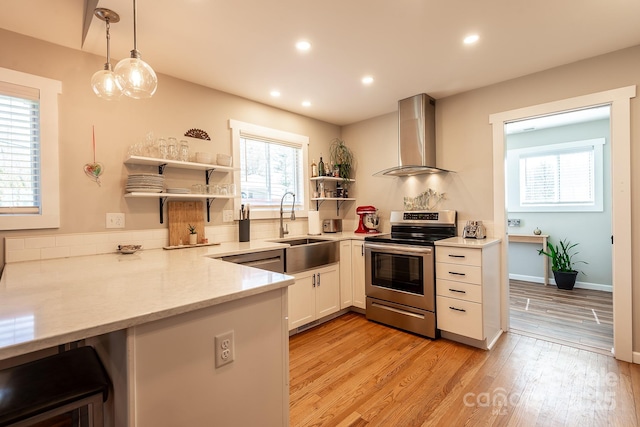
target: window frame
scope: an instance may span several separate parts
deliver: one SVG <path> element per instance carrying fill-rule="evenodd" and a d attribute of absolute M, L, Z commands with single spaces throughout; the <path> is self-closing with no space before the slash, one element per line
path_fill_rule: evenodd
<path fill-rule="evenodd" d="M 302 151 L 302 185 L 305 190 L 305 193 L 301 200 L 296 195 L 296 199 L 302 202 L 302 209 L 296 209 L 296 217 L 307 217 L 309 208 L 308 186 L 309 178 L 308 168 L 304 166 L 308 164 L 308 153 L 309 137 L 302 135 L 270 128 L 230 119 L 229 124 L 232 140 L 232 155 L 235 160 L 237 169 L 234 172 L 234 182 L 237 188 L 237 193 L 240 195 L 242 191 L 241 185 L 240 154 L 240 142 L 241 138 L 254 138 L 262 140 L 270 140 L 282 142 L 286 144 L 299 147 Z M 280 206 L 275 206 L 271 208 L 251 209 L 251 219 L 275 219 L 279 218 L 279 214 Z M 234 199 L 234 220 L 239 220 L 239 213 L 242 203 L 241 196 Z M 288 207 L 290 205 L 289 197 L 285 202 L 289 201 Z"/>
<path fill-rule="evenodd" d="M 602 212 L 604 208 L 604 146 L 607 140 L 601 137 L 592 139 L 542 145 L 531 147 L 507 150 L 507 168 L 509 175 L 507 182 L 508 212 Z M 532 153 L 541 156 L 562 153 L 568 150 L 593 146 L 594 176 L 594 204 L 574 203 L 561 203 L 521 204 L 521 174 L 520 161 L 521 157 L 532 157 Z"/>
<path fill-rule="evenodd" d="M 60 194 L 59 153 L 58 94 L 62 94 L 62 85 L 60 81 L 0 67 L 0 81 L 32 88 L 38 89 L 40 93 L 40 145 L 41 209 L 40 214 L 0 214 L 0 229 L 7 230 L 60 228 Z"/>

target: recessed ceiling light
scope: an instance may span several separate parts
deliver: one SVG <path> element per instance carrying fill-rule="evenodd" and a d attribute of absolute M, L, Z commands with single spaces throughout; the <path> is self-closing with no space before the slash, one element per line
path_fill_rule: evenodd
<path fill-rule="evenodd" d="M 368 85 L 372 84 L 374 80 L 372 76 L 367 76 L 363 77 L 362 80 L 361 80 L 363 84 Z"/>
<path fill-rule="evenodd" d="M 277 90 L 272 90 L 270 93 L 271 96 L 274 97 L 280 97 L 281 95 L 281 93 Z"/>
<path fill-rule="evenodd" d="M 300 40 L 302 41 L 298 41 L 295 46 L 300 51 L 308 51 L 311 47 L 311 43 L 305 40 Z"/>
<path fill-rule="evenodd" d="M 302 106 L 306 107 L 310 107 L 311 106 L 311 102 L 307 100 L 306 100 L 302 102 Z"/>
<path fill-rule="evenodd" d="M 475 34 L 473 34 L 464 38 L 464 44 L 472 44 L 476 43 L 479 39 L 479 35 Z"/>

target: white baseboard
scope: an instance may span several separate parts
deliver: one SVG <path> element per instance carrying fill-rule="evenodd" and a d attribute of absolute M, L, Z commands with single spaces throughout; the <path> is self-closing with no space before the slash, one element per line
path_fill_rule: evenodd
<path fill-rule="evenodd" d="M 612 286 L 610 285 L 594 283 L 577 281 L 574 288 L 578 288 L 596 290 L 608 292 L 612 292 Z M 509 273 L 509 279 L 516 280 L 524 281 L 542 284 L 544 283 L 544 278 L 542 277 L 524 275 L 514 274 Z M 555 286 L 555 280 L 550 276 L 550 285 Z"/>
<path fill-rule="evenodd" d="M 640 364 L 640 352 L 633 352 L 632 355 L 632 362 L 635 364 Z"/>

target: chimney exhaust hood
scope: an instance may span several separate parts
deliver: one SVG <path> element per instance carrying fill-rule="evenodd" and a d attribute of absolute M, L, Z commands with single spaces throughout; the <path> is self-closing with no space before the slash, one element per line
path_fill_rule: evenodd
<path fill-rule="evenodd" d="M 398 166 L 377 172 L 374 176 L 408 176 L 424 174 L 444 173 L 449 171 L 435 167 L 436 154 L 435 145 L 435 99 L 425 94 L 420 94 L 398 101 L 398 124 L 399 134 L 398 157 Z"/>

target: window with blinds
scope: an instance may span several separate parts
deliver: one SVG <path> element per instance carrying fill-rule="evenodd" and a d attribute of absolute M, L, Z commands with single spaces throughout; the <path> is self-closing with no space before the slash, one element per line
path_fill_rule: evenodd
<path fill-rule="evenodd" d="M 38 89 L 13 84 L 5 82 L 0 82 L 0 214 L 40 214 L 41 210 L 40 139 L 40 94 Z"/>
<path fill-rule="evenodd" d="M 279 206 L 283 195 L 287 192 L 293 192 L 296 196 L 296 207 L 302 209 L 304 197 L 304 187 L 302 183 L 302 147 L 282 142 L 256 138 L 240 137 L 240 191 L 243 204 L 250 203 L 253 208 L 273 206 Z"/>
<path fill-rule="evenodd" d="M 604 138 L 562 143 L 508 150 L 507 155 L 507 167 L 509 176 L 508 193 L 509 211 L 518 212 L 553 211 L 603 211 L 603 154 Z"/>
<path fill-rule="evenodd" d="M 237 167 L 233 179 L 241 196 L 234 199 L 234 210 L 236 218 L 242 206 L 250 204 L 251 219 L 274 219 L 279 218 L 280 203 L 285 193 L 290 192 L 295 193 L 295 204 L 296 216 L 306 217 L 308 209 L 308 153 L 309 137 L 307 136 L 230 119 L 229 126 L 231 130 L 233 157 Z M 287 211 L 291 208 L 292 199 L 289 195 L 285 201 Z"/>

